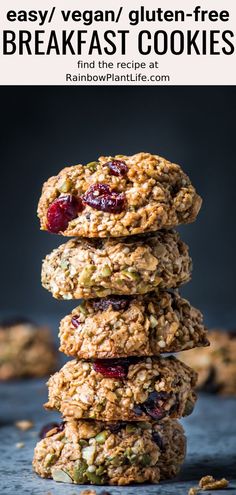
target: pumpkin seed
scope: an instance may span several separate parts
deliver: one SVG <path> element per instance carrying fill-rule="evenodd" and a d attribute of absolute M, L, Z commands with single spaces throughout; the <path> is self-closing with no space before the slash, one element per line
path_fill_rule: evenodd
<path fill-rule="evenodd" d="M 61 469 L 54 468 L 53 470 L 52 468 L 52 477 L 54 481 L 65 483 L 72 483 L 73 481 L 69 474 L 65 471 Z"/>

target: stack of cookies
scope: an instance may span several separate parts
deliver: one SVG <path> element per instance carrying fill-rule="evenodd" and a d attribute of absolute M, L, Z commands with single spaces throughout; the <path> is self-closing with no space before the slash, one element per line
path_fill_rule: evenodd
<path fill-rule="evenodd" d="M 196 399 L 195 391 L 196 373 L 173 356 L 163 357 L 165 353 L 181 351 L 208 344 L 201 313 L 180 296 L 176 289 L 191 278 L 191 259 L 186 245 L 172 228 L 180 224 L 194 221 L 201 206 L 201 199 L 180 167 L 156 155 L 140 153 L 133 156 L 100 157 L 98 161 L 66 168 L 56 176 L 49 179 L 44 186 L 38 209 L 42 229 L 74 238 L 53 251 L 43 262 L 42 284 L 57 299 L 83 299 L 76 308 L 62 320 L 60 327 L 60 351 L 74 358 L 48 380 L 49 398 L 45 408 L 59 410 L 63 416 L 63 422 L 51 430 L 36 446 L 33 465 L 39 475 L 63 482 L 121 485 L 138 482 L 156 482 L 176 476 L 185 457 L 185 438 L 183 430 L 177 419 L 192 412 Z"/>

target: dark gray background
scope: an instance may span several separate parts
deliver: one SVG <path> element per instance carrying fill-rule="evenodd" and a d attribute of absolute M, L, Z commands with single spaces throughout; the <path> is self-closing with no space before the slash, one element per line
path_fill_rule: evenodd
<path fill-rule="evenodd" d="M 171 160 L 181 164 L 204 199 L 202 210 L 196 223 L 180 229 L 183 237 L 189 245 L 194 262 L 193 280 L 181 291 L 197 306 L 205 312 L 206 324 L 233 327 L 236 321 L 235 300 L 235 200 L 236 173 L 235 158 L 235 133 L 236 89 L 232 87 L 46 87 L 2 87 L 0 91 L 1 125 L 1 252 L 1 313 L 5 315 L 16 314 L 35 316 L 42 321 L 49 319 L 57 320 L 77 303 L 56 301 L 40 286 L 40 269 L 42 257 L 66 239 L 40 232 L 36 214 L 37 203 L 43 181 L 55 174 L 66 165 L 93 161 L 101 154 L 126 154 L 144 151 L 160 154 Z"/>

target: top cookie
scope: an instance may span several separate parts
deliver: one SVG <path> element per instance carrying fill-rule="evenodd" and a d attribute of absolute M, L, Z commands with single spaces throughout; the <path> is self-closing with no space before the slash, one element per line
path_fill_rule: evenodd
<path fill-rule="evenodd" d="M 201 198 L 197 194 L 188 177 L 182 170 L 180 166 L 158 156 L 147 153 L 139 153 L 132 156 L 118 155 L 114 157 L 100 157 L 96 162 L 64 168 L 58 175 L 50 178 L 44 185 L 38 208 L 38 214 L 41 224 L 41 229 L 67 236 L 96 237 L 117 237 L 143 233 L 176 226 L 180 224 L 189 223 L 195 220 L 201 206 Z"/>

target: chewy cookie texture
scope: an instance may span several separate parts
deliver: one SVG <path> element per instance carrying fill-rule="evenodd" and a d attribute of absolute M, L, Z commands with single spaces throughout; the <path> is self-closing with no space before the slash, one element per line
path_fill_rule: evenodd
<path fill-rule="evenodd" d="M 206 349 L 196 350 L 192 350 L 188 353 L 184 353 L 180 355 L 180 359 L 196 370 L 198 374 L 198 379 L 197 384 L 198 388 L 212 393 L 216 393 L 224 395 L 236 395 L 236 332 L 232 332 L 212 330 L 208 335 L 210 347 Z"/>
<path fill-rule="evenodd" d="M 195 347 L 208 345 L 205 329 L 200 311 L 191 306 L 189 302 L 181 297 L 177 292 L 169 292 L 164 291 L 154 291 L 141 296 L 110 296 L 103 298 L 85 300 L 61 321 L 59 334 L 61 343 L 60 350 L 66 354 L 81 359 L 97 359 L 136 356 L 149 356 L 169 352 L 175 352 Z"/>
<path fill-rule="evenodd" d="M 102 360 L 93 362 L 83 361 L 70 361 L 58 372 L 51 377 L 48 382 L 49 392 L 49 401 L 45 404 L 46 408 L 59 410 L 66 419 L 73 419 L 89 418 L 110 421 L 122 420 L 131 421 L 145 421 L 151 419 L 159 420 L 165 417 L 178 418 L 191 413 L 195 403 L 196 397 L 193 389 L 196 383 L 196 373 L 172 356 L 167 358 L 132 358 L 112 360 Z"/>
<path fill-rule="evenodd" d="M 112 294 L 143 294 L 153 290 L 157 287 L 161 289 L 174 288 L 190 280 L 191 266 L 191 259 L 186 245 L 175 231 L 159 231 L 154 235 L 131 237 L 118 240 L 109 239 L 105 240 L 85 240 L 73 239 L 60 246 L 45 258 L 42 269 L 42 285 L 51 292 L 56 299 L 73 299 L 103 297 Z"/>
<path fill-rule="evenodd" d="M 57 355 L 52 340 L 51 334 L 49 328 L 40 326 L 24 318 L 11 319 L 0 322 L 0 380 L 5 380 L 32 377 L 40 377 L 48 375 L 55 371 L 57 362 Z"/>
<path fill-rule="evenodd" d="M 42 229 L 68 236 L 93 237 L 117 237 L 138 234 L 175 226 L 194 221 L 201 206 L 201 199 L 197 194 L 189 179 L 179 166 L 159 156 L 148 153 L 139 153 L 132 156 L 121 155 L 101 157 L 96 162 L 91 162 L 86 165 L 77 165 L 63 169 L 58 175 L 50 178 L 44 185 L 38 208 L 38 215 L 40 219 Z"/>
<path fill-rule="evenodd" d="M 62 482 L 81 484 L 95 484 L 126 485 L 136 482 L 157 482 L 161 479 L 172 478 L 177 474 L 185 457 L 186 443 L 183 429 L 177 421 L 169 420 L 158 422 L 139 422 L 130 423 L 120 422 L 112 423 L 97 421 L 78 421 L 72 420 L 62 424 L 48 432 L 46 437 L 37 444 L 34 454 L 33 467 L 40 476 L 53 479 Z"/>

